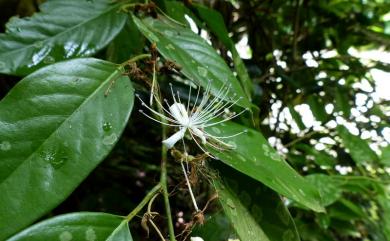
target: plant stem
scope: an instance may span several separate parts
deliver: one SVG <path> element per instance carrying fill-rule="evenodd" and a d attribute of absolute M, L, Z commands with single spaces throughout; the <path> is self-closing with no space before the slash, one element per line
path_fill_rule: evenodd
<path fill-rule="evenodd" d="M 130 63 L 132 63 L 142 59 L 149 58 L 151 57 L 151 54 L 142 54 L 138 55 L 128 60 L 127 60 L 121 64 L 120 65 L 120 66 L 124 66 Z"/>
<path fill-rule="evenodd" d="M 151 190 L 150 190 L 140 203 L 126 216 L 126 220 L 129 222 L 132 218 L 138 214 L 149 201 L 152 197 L 153 198 L 156 193 L 160 191 L 161 187 L 161 183 L 159 183 Z"/>
<path fill-rule="evenodd" d="M 169 195 L 167 185 L 167 147 L 164 146 L 166 145 L 162 145 L 162 154 L 161 152 L 162 157 L 161 168 L 161 172 L 160 183 L 162 187 L 162 191 L 164 199 L 164 202 L 166 214 L 168 221 L 168 225 L 169 235 L 170 241 L 176 241 L 175 238 L 174 228 L 172 218 L 169 200 Z M 162 129 L 162 138 L 166 140 L 166 128 L 163 124 Z M 159 111 L 161 111 L 160 109 L 159 107 Z"/>

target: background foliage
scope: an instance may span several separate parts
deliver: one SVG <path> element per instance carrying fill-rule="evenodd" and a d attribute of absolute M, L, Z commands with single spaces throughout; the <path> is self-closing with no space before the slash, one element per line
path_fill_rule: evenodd
<path fill-rule="evenodd" d="M 1 18 L 0 51 L 0 167 L 0 240 L 146 240 L 148 228 L 150 241 L 160 239 L 149 220 L 145 222 L 144 209 L 138 205 L 146 195 L 146 203 L 162 188 L 162 192 L 153 203 L 153 211 L 160 213 L 152 219 L 166 239 L 174 231 L 180 241 L 188 235 L 214 241 L 238 238 L 243 241 L 262 240 L 277 241 L 390 240 L 390 203 L 389 196 L 390 150 L 390 95 L 379 95 L 378 83 L 384 81 L 378 73 L 390 72 L 388 53 L 390 46 L 390 2 L 386 0 L 358 1 L 329 0 L 215 1 L 177 1 L 161 0 L 152 2 L 91 0 L 81 1 L 46 1 L 0 0 Z M 234 92 L 242 98 L 234 110 L 251 109 L 232 122 L 207 130 L 215 134 L 230 134 L 249 129 L 247 134 L 232 138 L 237 148 L 228 152 L 210 151 L 220 159 L 191 164 L 191 180 L 198 203 L 204 210 L 205 222 L 194 214 L 181 169 L 174 157 L 161 148 L 161 126 L 148 120 L 137 111 L 133 111 L 134 89 L 144 98 L 148 98 L 155 63 L 159 66 L 157 76 L 162 96 L 169 98 L 169 82 L 187 99 L 187 85 L 191 83 L 206 87 L 211 79 L 211 92 L 215 94 L 226 83 L 231 84 Z M 174 230 L 169 224 L 164 187 L 168 190 Z M 363 58 L 373 50 L 377 51 L 375 58 Z M 159 176 L 168 170 L 167 183 Z M 134 110 L 141 109 L 140 103 L 134 101 Z M 194 155 L 197 147 L 189 145 Z"/>

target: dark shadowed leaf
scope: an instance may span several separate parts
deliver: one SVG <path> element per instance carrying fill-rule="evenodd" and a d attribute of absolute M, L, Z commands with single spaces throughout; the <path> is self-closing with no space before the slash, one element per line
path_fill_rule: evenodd
<path fill-rule="evenodd" d="M 102 0 L 87 1 L 71 0 L 64 1 L 60 0 L 51 0 L 41 5 L 41 12 L 34 14 L 32 17 L 22 18 L 13 17 L 7 24 L 7 30 L 5 34 L 0 34 L 0 73 L 19 75 L 26 75 L 32 72 L 37 68 L 66 59 L 83 56 L 91 56 L 108 44 L 122 28 L 126 20 L 126 15 L 117 11 L 119 6 L 110 4 L 110 1 Z"/>
<path fill-rule="evenodd" d="M 0 150 L 0 239 L 3 239 L 31 223 L 63 201 L 100 162 L 111 150 L 123 131 L 133 105 L 133 88 L 128 78 L 121 75 L 121 69 L 115 64 L 91 58 L 72 60 L 55 64 L 41 69 L 26 77 L 16 85 L 0 103 L 0 135 L 2 146 Z"/>
<path fill-rule="evenodd" d="M 249 177 L 244 175 L 221 163 L 212 165 L 217 169 L 219 178 L 214 179 L 214 184 L 217 190 L 220 201 L 226 214 L 229 218 L 232 224 L 241 240 L 278 241 L 298 241 L 300 240 L 293 220 L 290 215 L 281 198 L 273 191 Z"/>

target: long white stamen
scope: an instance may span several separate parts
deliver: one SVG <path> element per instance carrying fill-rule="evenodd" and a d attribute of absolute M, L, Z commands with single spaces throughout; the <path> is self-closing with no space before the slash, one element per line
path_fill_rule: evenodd
<path fill-rule="evenodd" d="M 226 119 L 216 122 L 208 124 L 203 125 L 203 127 L 208 127 L 216 125 L 227 121 L 233 119 L 238 116 L 247 111 L 248 111 L 248 109 L 244 109 L 244 110 L 230 117 L 229 117 Z"/>
<path fill-rule="evenodd" d="M 190 194 L 193 204 L 195 208 L 196 212 L 199 212 L 200 211 L 197 204 L 193 193 L 192 190 L 187 174 L 185 168 L 183 164 L 183 162 L 181 162 L 182 169 L 185 177 L 186 181 Z"/>
<path fill-rule="evenodd" d="M 146 114 L 143 110 L 139 110 L 139 112 L 148 118 L 152 120 L 162 124 L 164 125 L 176 127 L 180 126 L 182 125 L 174 124 L 165 123 L 154 118 Z"/>

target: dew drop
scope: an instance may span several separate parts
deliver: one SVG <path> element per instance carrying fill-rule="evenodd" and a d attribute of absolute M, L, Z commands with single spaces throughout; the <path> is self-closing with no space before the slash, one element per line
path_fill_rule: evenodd
<path fill-rule="evenodd" d="M 281 161 L 281 158 L 278 153 L 274 152 L 273 151 L 270 155 L 270 158 L 275 161 Z"/>
<path fill-rule="evenodd" d="M 232 209 L 235 209 L 236 207 L 232 199 L 228 198 L 226 202 L 227 206 L 228 206 Z"/>
<path fill-rule="evenodd" d="M 34 47 L 37 48 L 42 48 L 43 46 L 43 42 L 42 41 L 38 41 L 34 43 Z"/>
<path fill-rule="evenodd" d="M 243 156 L 239 154 L 236 156 L 241 160 L 239 161 L 245 162 L 248 160 Z"/>
<path fill-rule="evenodd" d="M 116 142 L 117 138 L 117 135 L 115 133 L 111 133 L 113 134 L 104 137 L 103 140 L 103 144 L 106 145 L 112 145 Z"/>
<path fill-rule="evenodd" d="M 174 33 L 173 32 L 169 30 L 165 30 L 164 32 L 166 36 L 171 37 L 175 36 L 174 35 Z"/>
<path fill-rule="evenodd" d="M 47 56 L 43 59 L 43 63 L 48 64 L 56 63 L 55 62 L 55 58 L 51 56 Z"/>
<path fill-rule="evenodd" d="M 304 196 L 306 196 L 305 192 L 301 189 L 297 190 Z"/>
<path fill-rule="evenodd" d="M 109 122 L 104 122 L 102 128 L 103 126 L 103 130 L 106 132 L 109 132 L 112 128 L 112 124 Z"/>
<path fill-rule="evenodd" d="M 150 32 L 146 35 L 152 40 L 152 41 L 157 43 L 158 41 L 159 43 L 159 38 L 154 34 Z"/>
<path fill-rule="evenodd" d="M 10 142 L 6 141 L 2 141 L 1 143 L 0 141 L 0 150 L 5 151 L 7 151 L 11 149 L 12 145 L 11 146 Z"/>
<path fill-rule="evenodd" d="M 226 143 L 234 149 L 238 146 L 237 145 L 236 143 L 232 141 L 229 141 Z"/>
<path fill-rule="evenodd" d="M 171 50 L 175 50 L 175 48 L 172 44 L 168 44 L 166 47 L 166 48 Z"/>
<path fill-rule="evenodd" d="M 211 128 L 214 133 L 219 134 L 221 133 L 221 130 L 220 129 L 216 127 L 213 127 Z"/>
<path fill-rule="evenodd" d="M 199 76 L 206 77 L 207 76 L 208 70 L 206 68 L 199 66 L 197 67 L 198 73 L 201 75 Z"/>
<path fill-rule="evenodd" d="M 266 144 L 262 144 L 262 148 L 264 152 L 264 154 L 268 156 L 270 149 L 268 145 Z"/>
<path fill-rule="evenodd" d="M 60 241 L 71 241 L 73 239 L 73 235 L 68 231 L 63 231 L 65 232 L 62 232 L 59 236 Z"/>
<path fill-rule="evenodd" d="M 58 169 L 64 165 L 68 160 L 69 159 L 67 155 L 64 151 L 56 152 L 49 151 L 45 152 L 41 152 L 40 155 L 43 159 L 43 160 L 51 165 L 54 169 Z"/>
<path fill-rule="evenodd" d="M 90 227 L 90 228 L 87 229 L 85 235 L 85 237 L 86 241 L 95 241 L 97 238 L 96 234 L 94 229 Z"/>

